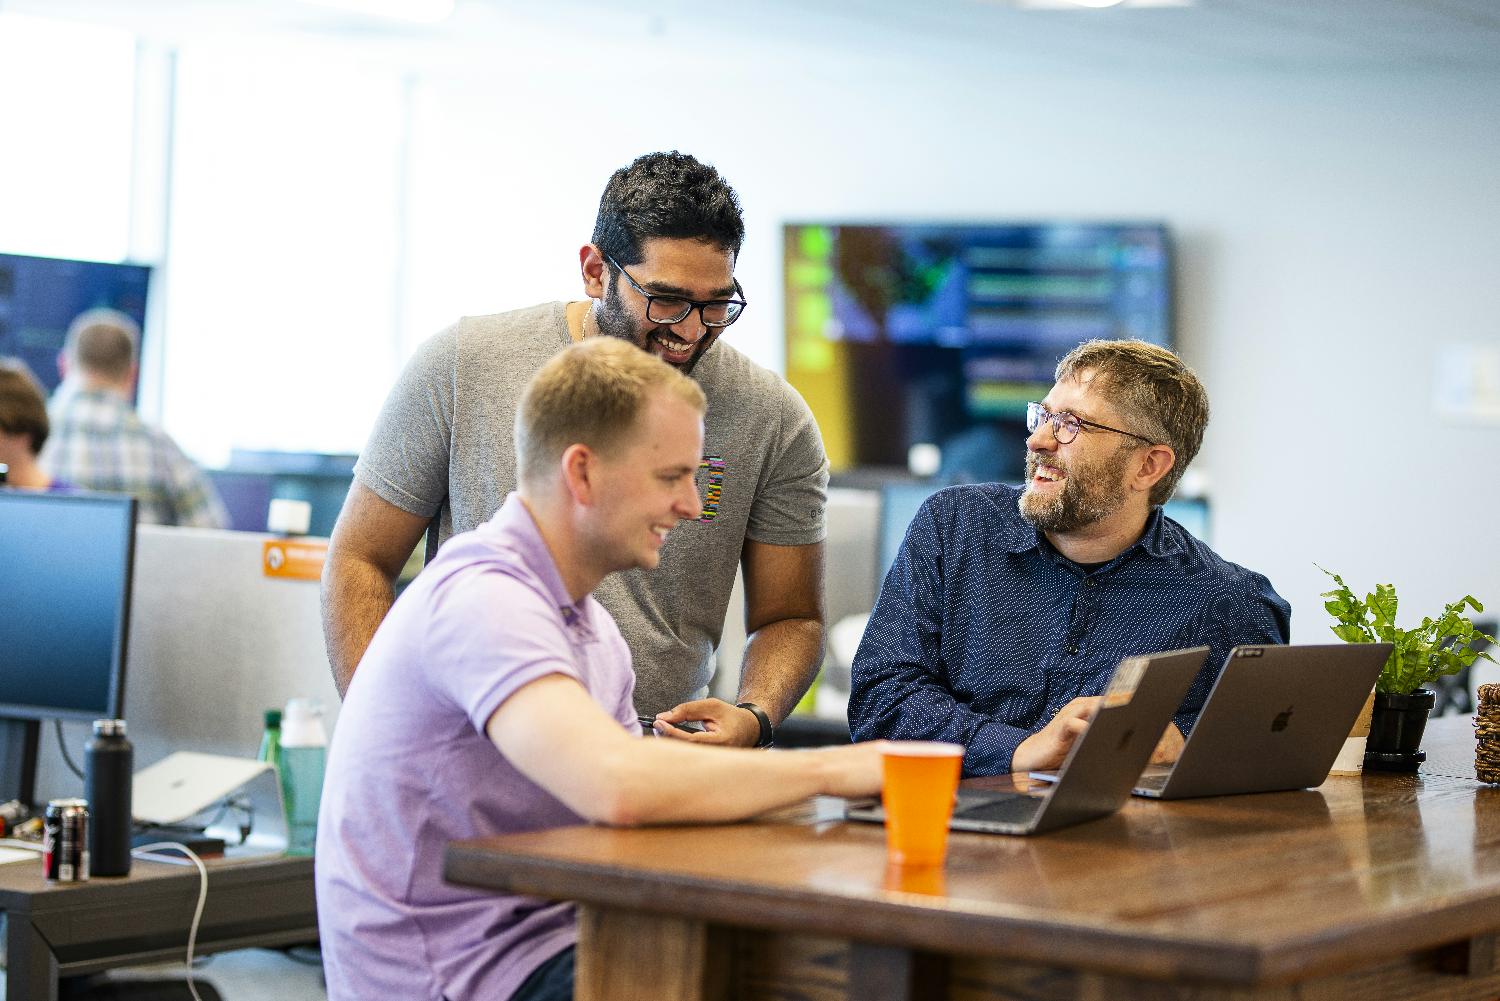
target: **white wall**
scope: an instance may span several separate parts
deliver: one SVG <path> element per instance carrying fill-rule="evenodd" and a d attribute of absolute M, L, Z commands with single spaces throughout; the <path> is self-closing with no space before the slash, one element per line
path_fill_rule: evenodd
<path fill-rule="evenodd" d="M 667 72 L 643 59 L 637 71 L 581 72 L 590 54 L 553 71 L 529 65 L 514 74 L 419 82 L 412 187 L 411 295 L 403 334 L 409 345 L 461 311 L 496 310 L 572 293 L 576 258 L 606 173 L 638 151 L 677 146 L 717 163 L 743 196 L 750 232 L 739 272 L 753 305 L 732 340 L 768 365 L 780 365 L 780 224 L 789 219 L 1162 218 L 1178 234 L 1181 349 L 1209 386 L 1216 413 L 1198 467 L 1209 473 L 1217 546 L 1225 556 L 1265 572 L 1293 606 L 1296 640 L 1327 640 L 1316 561 L 1344 573 L 1359 588 L 1392 581 L 1417 615 L 1467 591 L 1500 605 L 1500 543 L 1491 498 L 1500 493 L 1500 426 L 1454 426 L 1434 418 L 1434 351 L 1445 343 L 1500 343 L 1500 197 L 1500 78 L 1459 75 L 1278 75 L 1129 69 L 1091 76 L 1066 69 L 1010 71 L 928 57 L 909 62 L 894 47 L 862 56 L 738 61 L 739 69 L 680 60 Z"/>
<path fill-rule="evenodd" d="M 244 274 L 183 230 L 218 231 L 240 248 L 276 239 L 297 245 L 245 279 L 268 296 L 285 287 L 359 306 L 283 335 L 307 350 L 262 353 L 299 376 L 288 388 L 250 364 L 265 332 L 303 321 L 303 312 L 213 295 L 220 313 L 166 332 L 173 352 L 210 337 L 237 347 L 225 393 L 166 385 L 166 425 L 188 441 L 233 403 L 262 410 L 233 418 L 268 428 L 322 428 L 313 447 L 357 448 L 399 357 L 453 317 L 577 294 L 576 260 L 607 173 L 643 150 L 678 147 L 717 163 L 743 196 L 750 231 L 739 273 L 753 305 L 729 337 L 769 366 L 780 365 L 780 227 L 785 220 L 1163 218 L 1177 234 L 1181 349 L 1208 382 L 1216 414 L 1198 467 L 1210 474 L 1215 539 L 1224 555 L 1264 571 L 1294 606 L 1298 641 L 1326 639 L 1315 560 L 1343 572 L 1360 588 L 1393 581 L 1412 609 L 1427 612 L 1468 590 L 1500 607 L 1500 542 L 1490 510 L 1500 482 L 1500 425 L 1448 424 L 1433 414 L 1435 354 L 1446 344 L 1500 344 L 1500 197 L 1500 73 L 1475 70 L 1295 72 L 1213 64 L 1234 45 L 1185 56 L 1166 31 L 1151 46 L 1111 49 L 1107 30 L 942 38 L 881 24 L 878 4 L 860 21 L 832 6 L 752 3 L 722 25 L 687 4 L 657 4 L 661 16 L 580 0 L 549 13 L 470 4 L 465 10 L 514 22 L 466 46 L 430 43 L 409 63 L 368 37 L 301 36 L 295 45 L 245 36 L 247 93 L 278 94 L 278 113 L 229 130 L 210 180 L 254 175 L 225 193 L 225 210 L 175 220 L 169 289 L 198 273 Z M 316 212 L 294 212 L 254 180 L 306 159 Z M 343 86 L 299 100 L 285 85 L 308 61 Z M 197 129 L 216 112 L 181 94 L 179 130 Z M 373 189 L 388 203 L 362 218 L 347 195 Z M 318 260 L 364 260 L 362 274 L 319 267 Z M 363 317 L 374 301 L 397 313 L 393 325 Z M 242 100 L 221 117 L 235 124 L 255 107 Z M 184 191 L 196 182 L 185 158 L 175 180 Z M 295 117 L 279 150 L 276 117 Z M 184 66 L 195 65 L 191 38 L 181 41 Z M 401 106 L 402 121 L 368 110 Z"/>

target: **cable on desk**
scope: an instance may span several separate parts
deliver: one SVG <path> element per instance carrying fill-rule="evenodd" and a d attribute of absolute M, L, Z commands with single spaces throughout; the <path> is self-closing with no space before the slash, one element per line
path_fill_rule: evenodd
<path fill-rule="evenodd" d="M 131 854 L 135 859 L 161 862 L 169 864 L 186 864 L 182 859 L 168 855 L 158 854 L 162 851 L 174 851 L 183 853 L 198 870 L 200 877 L 199 895 L 189 932 L 186 955 L 186 985 L 195 1001 L 203 1001 L 195 987 L 193 966 L 196 938 L 206 901 L 208 882 L 207 869 L 200 857 L 191 849 L 184 844 L 173 842 L 156 842 L 133 849 Z"/>

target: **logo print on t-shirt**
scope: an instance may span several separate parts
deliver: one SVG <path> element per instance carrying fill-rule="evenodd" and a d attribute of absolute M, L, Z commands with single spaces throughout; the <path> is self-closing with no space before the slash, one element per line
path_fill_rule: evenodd
<path fill-rule="evenodd" d="M 724 458 L 719 456 L 704 456 L 699 468 L 708 472 L 706 490 L 704 494 L 702 511 L 698 521 L 702 523 L 710 523 L 716 519 L 722 494 L 726 463 Z"/>

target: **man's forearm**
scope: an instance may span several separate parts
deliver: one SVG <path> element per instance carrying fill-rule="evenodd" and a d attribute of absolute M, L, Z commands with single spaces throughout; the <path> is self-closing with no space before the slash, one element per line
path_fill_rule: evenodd
<path fill-rule="evenodd" d="M 372 564 L 348 559 L 331 559 L 326 567 L 323 580 L 321 608 L 326 647 L 336 687 L 341 698 L 346 694 L 356 668 L 376 630 L 394 602 L 393 580 Z"/>
<path fill-rule="evenodd" d="M 784 719 L 809 688 L 822 662 L 825 632 L 822 621 L 814 618 L 790 618 L 767 623 L 748 637 L 742 661 L 737 701 L 756 703 L 777 723 Z"/>

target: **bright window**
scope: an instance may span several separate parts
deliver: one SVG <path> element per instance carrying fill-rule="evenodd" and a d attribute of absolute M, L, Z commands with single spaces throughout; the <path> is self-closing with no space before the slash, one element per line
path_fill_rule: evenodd
<path fill-rule="evenodd" d="M 166 305 L 165 427 L 188 450 L 210 464 L 223 461 L 232 447 L 339 452 L 359 451 L 398 369 L 394 330 L 402 109 L 401 82 L 396 73 L 341 60 L 329 51 L 303 52 L 281 47 L 187 45 L 179 54 Z"/>
<path fill-rule="evenodd" d="M 0 94 L 6 95 L 0 165 L 0 250 L 43 256 L 119 261 L 126 255 L 129 241 L 135 50 L 134 36 L 118 29 L 0 13 Z"/>

